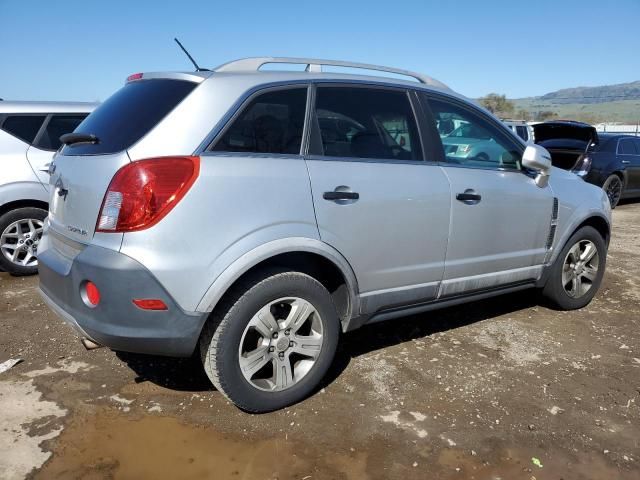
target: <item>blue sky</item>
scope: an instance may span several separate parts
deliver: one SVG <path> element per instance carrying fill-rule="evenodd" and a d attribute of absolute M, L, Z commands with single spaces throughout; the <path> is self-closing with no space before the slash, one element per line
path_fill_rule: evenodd
<path fill-rule="evenodd" d="M 493 91 L 513 97 L 540 95 L 560 88 L 609 84 L 640 80 L 639 44 L 640 0 L 595 1 L 591 0 L 401 1 L 318 0 L 314 2 L 265 0 L 207 1 L 130 1 L 0 0 L 0 97 L 13 100 L 103 100 L 122 85 L 126 76 L 137 71 L 188 70 L 192 67 L 173 42 L 174 35 L 179 37 L 202 66 L 212 67 L 234 58 L 266 55 L 335 58 L 387 65 L 423 72 L 440 79 L 459 92 L 474 98 Z"/>

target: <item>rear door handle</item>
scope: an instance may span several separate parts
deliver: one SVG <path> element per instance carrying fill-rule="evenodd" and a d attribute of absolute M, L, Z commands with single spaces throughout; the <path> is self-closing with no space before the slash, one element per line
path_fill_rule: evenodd
<path fill-rule="evenodd" d="M 467 189 L 462 193 L 456 193 L 456 199 L 468 205 L 478 204 L 481 200 L 481 195 L 476 193 L 473 189 Z"/>
<path fill-rule="evenodd" d="M 628 160 L 622 160 L 621 163 L 624 164 L 628 164 L 631 162 Z"/>
<path fill-rule="evenodd" d="M 359 193 L 355 192 L 345 191 L 329 191 L 323 193 L 323 199 L 333 201 L 340 200 L 359 200 Z"/>

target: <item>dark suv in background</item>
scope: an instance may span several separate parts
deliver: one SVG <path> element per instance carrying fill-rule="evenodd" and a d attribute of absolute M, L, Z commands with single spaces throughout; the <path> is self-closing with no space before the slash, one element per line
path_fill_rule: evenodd
<path fill-rule="evenodd" d="M 545 148 L 551 153 L 553 166 L 572 171 L 588 182 L 603 188 L 608 196 L 613 209 L 621 199 L 640 197 L 640 137 L 622 134 L 597 133 L 594 127 L 585 123 L 570 121 L 554 121 L 534 125 L 535 142 Z"/>

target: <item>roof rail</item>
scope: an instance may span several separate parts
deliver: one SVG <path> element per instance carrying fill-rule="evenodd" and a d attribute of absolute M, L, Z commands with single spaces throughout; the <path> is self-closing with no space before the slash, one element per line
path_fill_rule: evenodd
<path fill-rule="evenodd" d="M 440 88 L 449 89 L 449 87 L 441 82 L 431 77 L 418 73 L 406 70 L 376 65 L 346 61 L 306 58 L 284 57 L 250 57 L 229 62 L 219 66 L 212 71 L 218 72 L 247 72 L 258 71 L 263 66 L 267 64 L 306 64 L 306 71 L 311 72 L 322 72 L 322 66 L 334 66 L 370 70 L 396 74 L 413 78 L 426 85 L 432 86 Z"/>

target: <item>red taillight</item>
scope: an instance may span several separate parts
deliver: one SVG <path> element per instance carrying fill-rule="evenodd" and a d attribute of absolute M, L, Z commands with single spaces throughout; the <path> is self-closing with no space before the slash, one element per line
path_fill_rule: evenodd
<path fill-rule="evenodd" d="M 181 200 L 198 177 L 200 164 L 200 158 L 193 157 L 164 157 L 142 160 L 130 163 L 116 172 L 105 195 L 96 227 L 97 232 L 128 232 L 146 229 L 156 224 Z"/>
<path fill-rule="evenodd" d="M 133 299 L 133 303 L 138 307 L 144 310 L 168 310 L 168 308 L 162 300 L 158 299 Z"/>
<path fill-rule="evenodd" d="M 100 300 L 100 293 L 96 285 L 93 282 L 89 281 L 85 283 L 84 291 L 85 289 L 86 300 L 90 305 L 95 307 L 99 304 Z"/>
<path fill-rule="evenodd" d="M 139 80 L 143 78 L 143 73 L 134 73 L 136 74 L 129 75 L 126 80 L 128 82 L 136 80 Z"/>

